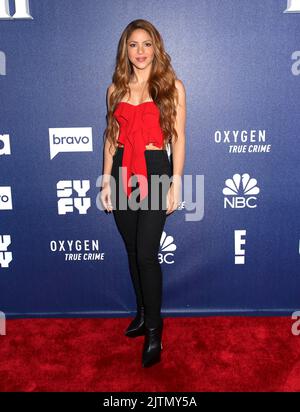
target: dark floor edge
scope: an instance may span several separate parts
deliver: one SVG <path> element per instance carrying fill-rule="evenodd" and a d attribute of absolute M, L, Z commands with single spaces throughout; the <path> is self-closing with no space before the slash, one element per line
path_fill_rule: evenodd
<path fill-rule="evenodd" d="M 226 309 L 210 309 L 188 310 L 181 311 L 179 310 L 170 310 L 162 311 L 162 317 L 193 317 L 216 316 L 287 316 L 291 317 L 294 312 L 299 311 L 299 309 L 286 309 L 236 309 L 232 310 Z M 127 310 L 129 311 L 95 311 L 83 312 L 79 311 L 69 312 L 26 312 L 20 313 L 3 311 L 6 319 L 47 318 L 112 318 L 131 317 L 135 315 L 135 311 Z"/>

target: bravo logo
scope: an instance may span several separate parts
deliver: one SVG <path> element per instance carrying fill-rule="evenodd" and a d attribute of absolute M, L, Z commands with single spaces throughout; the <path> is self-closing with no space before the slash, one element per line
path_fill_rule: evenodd
<path fill-rule="evenodd" d="M 9 186 L 0 186 L 0 210 L 11 210 L 13 209 L 12 202 L 12 196 L 11 187 Z"/>
<path fill-rule="evenodd" d="M 0 133 L 0 156 L 3 155 L 9 155 L 11 154 L 10 139 L 8 134 L 1 135 Z"/>
<path fill-rule="evenodd" d="M 33 18 L 30 13 L 30 11 L 29 0 L 16 0 L 12 1 L 12 2 L 14 6 L 15 12 L 12 16 L 11 14 L 9 0 L 0 0 L 0 19 L 7 19 L 11 20 L 18 19 L 33 19 Z"/>
<path fill-rule="evenodd" d="M 226 187 L 223 188 L 224 200 L 224 209 L 228 206 L 232 208 L 244 208 L 246 207 L 251 208 L 255 208 L 257 207 L 256 203 L 257 199 L 256 195 L 261 191 L 257 186 L 257 180 L 253 178 L 250 178 L 249 174 L 245 173 L 243 175 L 237 174 L 233 175 L 233 179 L 227 179 L 225 182 Z"/>
<path fill-rule="evenodd" d="M 93 151 L 92 136 L 92 127 L 84 127 L 82 128 L 50 128 L 49 131 L 50 157 L 52 159 L 60 152 L 88 152 Z"/>

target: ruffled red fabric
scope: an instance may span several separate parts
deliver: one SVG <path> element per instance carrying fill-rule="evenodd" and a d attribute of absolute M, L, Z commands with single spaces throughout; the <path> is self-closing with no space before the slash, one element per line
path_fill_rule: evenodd
<path fill-rule="evenodd" d="M 146 144 L 152 143 L 156 146 L 161 148 L 163 145 L 163 133 L 160 126 L 159 119 L 160 113 L 158 108 L 152 100 L 138 105 L 134 105 L 124 102 L 119 102 L 114 112 L 114 116 L 119 124 L 119 133 L 118 142 L 124 144 L 124 149 L 122 163 L 122 179 L 124 191 L 129 199 L 132 189 L 129 185 L 129 180 L 133 174 L 137 175 L 137 180 L 139 184 L 140 196 L 140 202 L 147 196 L 148 192 L 147 167 L 145 157 Z"/>

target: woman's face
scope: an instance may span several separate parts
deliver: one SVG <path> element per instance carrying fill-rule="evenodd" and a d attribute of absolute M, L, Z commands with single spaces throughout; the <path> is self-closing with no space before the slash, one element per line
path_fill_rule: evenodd
<path fill-rule="evenodd" d="M 146 68 L 150 64 L 152 63 L 154 56 L 154 52 L 153 43 L 150 36 L 146 30 L 140 29 L 135 29 L 132 33 L 128 39 L 127 43 L 127 47 L 128 57 L 131 63 L 135 66 L 140 69 Z"/>

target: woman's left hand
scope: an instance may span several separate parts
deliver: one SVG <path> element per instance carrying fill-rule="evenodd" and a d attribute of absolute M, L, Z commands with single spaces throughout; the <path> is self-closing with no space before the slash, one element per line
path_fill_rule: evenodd
<path fill-rule="evenodd" d="M 167 193 L 166 206 L 167 208 L 166 213 L 167 215 L 171 213 L 176 210 L 179 206 L 181 202 L 181 195 L 180 197 L 181 190 L 181 186 L 180 182 L 174 181 L 173 181 Z"/>

